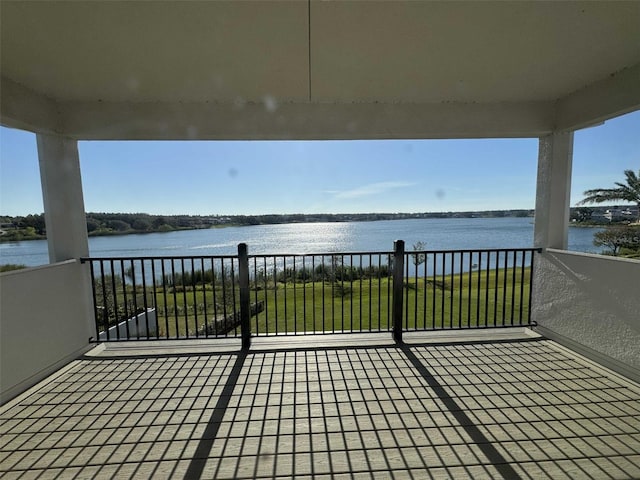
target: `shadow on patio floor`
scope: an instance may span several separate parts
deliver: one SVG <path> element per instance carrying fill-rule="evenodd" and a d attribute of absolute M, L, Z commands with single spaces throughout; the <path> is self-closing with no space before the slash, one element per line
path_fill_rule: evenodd
<path fill-rule="evenodd" d="M 85 357 L 1 410 L 0 471 L 4 478 L 321 478 L 606 478 L 640 478 L 640 389 L 636 385 L 568 351 L 548 340 L 455 344 L 350 346 L 121 357 Z"/>

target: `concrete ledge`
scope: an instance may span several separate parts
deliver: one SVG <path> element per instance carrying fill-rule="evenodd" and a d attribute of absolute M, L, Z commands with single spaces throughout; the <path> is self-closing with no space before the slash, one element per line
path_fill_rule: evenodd
<path fill-rule="evenodd" d="M 115 342 L 108 342 L 97 345 L 85 354 L 85 358 L 98 357 L 124 357 L 228 353 L 241 350 L 241 337 L 222 338 L 169 340 L 150 340 Z M 391 332 L 353 333 L 338 333 L 324 334 L 320 332 L 314 334 L 298 335 L 256 336 L 251 339 L 251 351 L 331 348 L 391 346 L 395 345 Z M 403 339 L 406 344 L 443 344 L 512 341 L 538 339 L 543 337 L 527 328 L 513 327 L 515 328 L 496 328 L 459 330 L 404 332 Z"/>
<path fill-rule="evenodd" d="M 85 358 L 98 357 L 118 357 L 178 355 L 193 354 L 207 354 L 214 353 L 235 352 L 241 350 L 241 343 L 240 338 L 223 338 L 219 339 L 212 338 L 208 339 L 170 340 L 151 340 L 112 342 L 102 343 L 94 347 L 85 354 Z"/>
<path fill-rule="evenodd" d="M 426 344 L 449 343 L 491 342 L 500 341 L 511 341 L 536 339 L 543 338 L 538 334 L 527 327 L 510 327 L 506 328 L 479 328 L 464 330 L 451 330 L 420 332 L 405 332 L 403 335 L 403 341 L 408 344 Z"/>

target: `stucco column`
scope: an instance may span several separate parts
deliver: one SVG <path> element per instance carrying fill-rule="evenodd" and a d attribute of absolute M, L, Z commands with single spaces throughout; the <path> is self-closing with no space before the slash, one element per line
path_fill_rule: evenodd
<path fill-rule="evenodd" d="M 568 228 L 570 217 L 570 198 L 573 146 L 573 132 L 566 133 L 556 133 L 540 138 L 539 146 L 535 218 L 534 237 L 534 247 L 549 248 L 566 249 L 568 242 Z"/>
<path fill-rule="evenodd" d="M 78 258 L 89 254 L 84 205 L 77 141 L 56 135 L 37 134 L 37 142 L 47 236 L 50 263 L 54 263 L 69 259 Z"/>

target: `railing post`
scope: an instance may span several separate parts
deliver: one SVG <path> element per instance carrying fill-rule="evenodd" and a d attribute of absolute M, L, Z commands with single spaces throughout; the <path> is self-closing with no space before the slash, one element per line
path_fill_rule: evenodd
<path fill-rule="evenodd" d="M 240 304 L 240 311 L 242 348 L 247 349 L 250 347 L 251 339 L 251 328 L 250 324 L 251 312 L 249 282 L 249 273 L 248 250 L 246 243 L 239 243 L 238 248 L 239 276 Z"/>
<path fill-rule="evenodd" d="M 403 304 L 403 281 L 405 246 L 403 240 L 398 240 L 394 242 L 393 286 L 392 320 L 393 324 L 393 338 L 396 343 L 402 343 L 402 326 Z"/>

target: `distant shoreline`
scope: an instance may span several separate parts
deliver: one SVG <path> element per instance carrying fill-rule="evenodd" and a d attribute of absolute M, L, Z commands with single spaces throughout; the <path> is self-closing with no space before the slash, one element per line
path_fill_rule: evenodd
<path fill-rule="evenodd" d="M 420 213 L 371 213 L 349 214 L 278 214 L 256 215 L 224 215 L 208 216 L 178 215 L 170 216 L 139 213 L 86 213 L 88 237 L 157 233 L 164 233 L 174 231 L 279 224 L 312 223 L 334 223 L 418 219 L 487 218 L 533 217 L 533 210 L 497 210 L 491 211 Z M 44 214 L 21 217 L 1 216 L 0 243 L 6 243 L 31 240 L 46 240 Z"/>
<path fill-rule="evenodd" d="M 277 214 L 255 215 L 213 215 L 209 216 L 189 215 L 153 215 L 142 213 L 86 213 L 88 237 L 131 235 L 135 234 L 162 233 L 176 231 L 278 224 L 366 222 L 377 221 L 418 219 L 495 218 L 534 218 L 534 209 L 514 209 L 512 210 L 497 210 L 454 212 L 392 213 L 319 214 Z M 46 234 L 43 214 L 20 217 L 1 216 L 0 243 L 6 243 L 33 240 L 46 240 Z M 572 221 L 568 226 L 583 228 L 603 228 L 610 224 L 587 219 L 580 221 Z M 593 207 L 593 213 L 597 212 L 598 207 Z"/>

